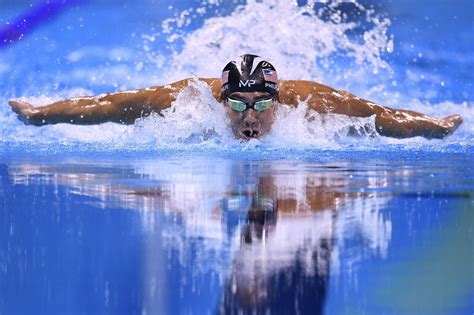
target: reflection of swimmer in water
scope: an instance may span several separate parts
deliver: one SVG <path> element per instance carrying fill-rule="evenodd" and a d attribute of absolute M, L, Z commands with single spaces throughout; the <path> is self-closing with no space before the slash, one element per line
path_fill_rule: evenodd
<path fill-rule="evenodd" d="M 73 192 L 95 208 L 134 209 L 139 211 L 143 230 L 143 280 L 143 292 L 157 292 L 145 295 L 144 308 L 148 314 L 167 313 L 156 299 L 161 293 L 192 292 L 193 298 L 208 297 L 208 293 L 200 293 L 214 285 L 201 283 L 201 289 L 195 291 L 197 280 L 189 281 L 189 269 L 195 269 L 192 274 L 195 279 L 218 279 L 222 289 L 216 314 L 323 314 L 327 294 L 332 258 L 339 259 L 334 249 L 338 240 L 337 225 L 350 225 L 351 236 L 358 244 L 365 243 L 377 254 L 390 242 L 390 220 L 382 216 L 381 210 L 390 198 L 390 194 L 380 188 L 392 185 L 386 177 L 386 172 L 382 171 L 367 177 L 355 179 L 348 176 L 354 172 L 352 164 L 334 165 L 312 169 L 305 167 L 296 170 L 292 163 L 261 164 L 235 162 L 214 164 L 195 173 L 171 160 L 157 163 L 141 161 L 117 169 L 112 165 L 101 166 L 76 163 L 69 165 L 35 165 L 21 164 L 11 167 L 8 171 L 15 184 L 33 186 L 39 181 L 65 187 L 67 193 Z M 168 278 L 161 273 L 176 255 L 179 262 L 175 268 L 180 276 Z M 122 178 L 146 180 L 146 185 L 123 185 Z M 357 263 L 357 255 L 351 247 L 350 264 Z M 232 253 L 232 262 L 222 259 L 221 253 Z M 400 170 L 404 177 L 411 176 L 410 171 Z M 338 215 L 348 210 L 350 214 L 347 218 Z M 180 285 L 180 290 L 168 289 Z M 209 188 L 210 181 L 217 187 Z"/>
<path fill-rule="evenodd" d="M 333 227 L 335 219 L 336 201 L 338 192 L 326 191 L 328 187 L 318 185 L 312 186 L 307 180 L 303 185 L 306 196 L 297 196 L 272 175 L 264 175 L 258 177 L 258 183 L 254 192 L 250 194 L 251 200 L 241 232 L 240 246 L 234 256 L 220 300 L 218 314 L 322 314 L 326 297 L 333 238 Z M 301 208 L 296 205 L 299 201 L 308 204 Z M 228 217 L 232 209 L 225 205 Z M 325 192 L 334 196 L 327 198 Z M 239 205 L 229 200 L 229 204 Z"/>
<path fill-rule="evenodd" d="M 275 105 L 279 103 L 297 106 L 299 99 L 307 101 L 308 107 L 321 114 L 333 113 L 357 117 L 369 117 L 375 115 L 376 130 L 380 135 L 399 138 L 422 136 L 428 138 L 441 138 L 452 133 L 462 122 L 460 115 L 452 115 L 439 120 L 413 111 L 392 109 L 359 98 L 345 91 L 339 91 L 317 83 L 306 81 L 286 80 L 278 82 L 276 70 L 270 63 L 257 56 L 246 54 L 228 63 L 223 70 L 221 79 L 200 79 L 209 85 L 215 98 L 224 104 L 234 133 L 237 137 L 247 140 L 260 137 L 270 131 L 274 120 Z M 131 125 L 136 119 L 147 116 L 154 112 L 158 113 L 171 106 L 178 92 L 189 84 L 190 78 L 165 86 L 159 86 L 146 89 L 106 94 L 94 97 L 86 97 L 60 101 L 46 106 L 35 107 L 23 101 L 11 100 L 9 104 L 23 122 L 39 126 L 48 124 L 67 123 L 86 125 L 113 122 Z"/>

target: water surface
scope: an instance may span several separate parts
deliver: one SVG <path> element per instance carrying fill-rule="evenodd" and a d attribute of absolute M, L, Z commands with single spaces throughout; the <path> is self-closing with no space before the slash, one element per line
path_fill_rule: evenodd
<path fill-rule="evenodd" d="M 279 1 L 124 1 L 91 0 L 80 2 L 0 51 L 0 314 L 213 314 L 217 313 L 330 314 L 470 314 L 474 312 L 474 246 L 473 242 L 474 140 L 473 98 L 474 11 L 472 0 L 457 1 L 455 5 L 441 0 L 425 2 L 401 1 Z M 258 53 L 275 64 L 281 78 L 314 80 L 391 107 L 419 111 L 438 118 L 455 113 L 463 115 L 464 123 L 451 137 L 441 140 L 383 138 L 370 132 L 348 137 L 350 128 L 374 127 L 374 117 L 355 119 L 333 114 L 308 121 L 303 101 L 297 110 L 280 105 L 273 131 L 262 139 L 243 143 L 232 136 L 221 105 L 213 98 L 208 88 L 197 82 L 180 93 L 171 110 L 128 127 L 109 123 L 96 126 L 53 125 L 40 128 L 23 125 L 10 110 L 7 99 L 22 98 L 38 106 L 65 98 L 165 84 L 188 77 L 219 77 L 223 65 L 242 53 Z M 0 5 L 0 28 L 31 7 L 28 1 L 3 1 Z"/>
<path fill-rule="evenodd" d="M 333 314 L 468 314 L 473 308 L 473 252 L 474 164 L 468 154 L 413 154 L 401 160 L 391 158 L 386 154 L 367 159 L 356 155 L 331 158 L 331 152 L 311 157 L 278 160 L 248 159 L 196 157 L 106 159 L 47 158 L 7 160 L 0 167 L 1 234 L 0 313 L 59 314 L 63 313 L 200 314 L 251 312 Z"/>

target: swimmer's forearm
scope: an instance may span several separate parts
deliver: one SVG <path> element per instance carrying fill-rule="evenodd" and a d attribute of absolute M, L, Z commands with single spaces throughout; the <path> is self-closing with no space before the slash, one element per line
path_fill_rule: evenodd
<path fill-rule="evenodd" d="M 369 117 L 375 115 L 375 126 L 378 133 L 383 136 L 397 138 L 424 137 L 429 139 L 434 138 L 440 139 L 454 132 L 462 122 L 462 118 L 458 115 L 449 116 L 442 119 L 437 119 L 414 111 L 393 109 L 359 98 L 352 94 L 344 91 L 333 91 L 324 93 L 323 92 L 322 103 L 326 105 L 325 111 L 348 115 L 355 117 Z"/>
<path fill-rule="evenodd" d="M 152 109 L 137 102 L 133 102 L 126 104 L 118 101 L 112 102 L 111 95 L 105 95 L 101 97 L 94 97 L 76 98 L 57 102 L 44 106 L 35 107 L 29 118 L 30 124 L 39 125 L 65 123 L 86 125 L 93 124 L 97 124 L 107 122 L 113 122 L 125 124 L 132 124 L 137 118 L 147 116 L 151 113 Z"/>
<path fill-rule="evenodd" d="M 430 139 L 441 139 L 455 131 L 463 121 L 460 115 L 452 115 L 442 119 L 438 119 L 419 113 L 412 111 L 387 109 L 378 114 L 377 114 L 375 122 L 377 131 L 380 135 L 396 138 L 405 138 L 421 136 Z"/>
<path fill-rule="evenodd" d="M 155 87 L 148 89 L 122 92 L 102 95 L 91 97 L 83 97 L 60 101 L 44 106 L 35 107 L 23 101 L 11 100 L 9 103 L 13 110 L 18 114 L 18 118 L 27 124 L 39 126 L 50 124 L 64 123 L 88 125 L 89 124 L 97 124 L 107 122 L 114 122 L 124 124 L 132 124 L 137 118 L 146 117 L 152 112 L 159 112 L 163 109 L 168 108 L 175 98 L 174 94 L 172 89 L 163 87 Z"/>
<path fill-rule="evenodd" d="M 378 134 L 388 137 L 397 138 L 424 137 L 430 139 L 435 138 L 440 139 L 452 133 L 462 123 L 462 119 L 459 115 L 454 115 L 441 119 L 437 119 L 414 111 L 394 109 L 376 104 L 372 102 L 354 97 L 347 106 L 348 111 L 350 116 L 361 117 L 367 117 L 375 115 L 375 126 Z M 352 95 L 346 92 L 350 97 Z"/>
<path fill-rule="evenodd" d="M 424 137 L 430 139 L 434 138 L 441 139 L 455 131 L 462 122 L 462 118 L 458 115 L 449 116 L 442 119 L 437 119 L 414 111 L 393 109 L 359 98 L 347 92 L 339 91 L 340 96 L 336 96 L 342 104 L 345 104 L 345 109 L 339 109 L 342 113 L 346 109 L 349 115 L 357 117 L 367 117 L 376 115 L 375 126 L 378 133 L 383 136 L 397 138 Z"/>

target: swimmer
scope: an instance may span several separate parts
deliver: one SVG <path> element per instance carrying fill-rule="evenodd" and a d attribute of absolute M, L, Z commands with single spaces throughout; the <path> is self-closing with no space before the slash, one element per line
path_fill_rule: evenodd
<path fill-rule="evenodd" d="M 297 107 L 300 100 L 307 101 L 308 108 L 322 114 L 338 114 L 356 117 L 366 117 L 375 116 L 375 126 L 378 134 L 389 137 L 402 138 L 421 136 L 427 138 L 442 138 L 454 132 L 463 121 L 460 115 L 452 115 L 438 119 L 414 111 L 394 109 L 365 100 L 345 91 L 337 90 L 315 82 L 296 80 L 278 80 L 276 69 L 267 61 L 255 55 L 245 54 L 228 63 L 223 69 L 221 79 L 213 78 L 199 78 L 211 88 L 214 97 L 225 106 L 232 130 L 236 137 L 246 140 L 263 136 L 271 130 L 277 106 L 281 103 Z M 20 100 L 10 100 L 9 104 L 20 120 L 27 124 L 38 126 L 50 124 L 66 123 L 84 125 L 112 122 L 124 124 L 133 124 L 136 119 L 148 116 L 154 112 L 159 114 L 176 100 L 177 92 L 186 87 L 193 79 L 186 79 L 164 86 L 157 86 L 144 89 L 63 100 L 44 106 L 35 107 L 28 103 Z"/>

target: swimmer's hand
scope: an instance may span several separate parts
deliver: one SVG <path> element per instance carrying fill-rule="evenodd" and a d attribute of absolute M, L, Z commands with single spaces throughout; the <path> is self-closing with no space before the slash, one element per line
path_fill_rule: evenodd
<path fill-rule="evenodd" d="M 34 118 L 38 112 L 35 108 L 35 107 L 28 103 L 24 101 L 18 100 L 11 100 L 10 99 L 9 104 L 14 112 L 18 114 L 17 118 L 27 125 L 34 125 L 38 126 L 42 125 L 41 123 L 36 121 Z"/>
<path fill-rule="evenodd" d="M 440 119 L 440 125 L 445 128 L 446 131 L 444 135 L 445 136 L 452 134 L 463 122 L 462 116 L 458 115 L 451 115 Z"/>

